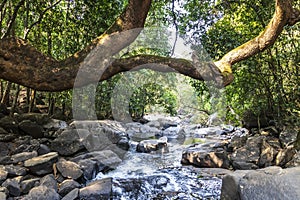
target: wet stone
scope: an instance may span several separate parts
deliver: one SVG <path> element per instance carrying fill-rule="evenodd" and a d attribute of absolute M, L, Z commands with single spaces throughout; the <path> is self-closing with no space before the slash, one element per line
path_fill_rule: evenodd
<path fill-rule="evenodd" d="M 57 182 L 53 174 L 51 174 L 44 176 L 40 181 L 40 185 L 45 186 L 48 188 L 51 188 L 55 190 L 56 191 L 58 191 L 58 187 Z"/>
<path fill-rule="evenodd" d="M 45 186 L 39 186 L 30 190 L 29 194 L 25 197 L 25 200 L 37 200 L 41 199 L 42 196 L 43 198 L 43 200 L 60 200 L 59 194 L 53 189 Z"/>
<path fill-rule="evenodd" d="M 15 179 L 7 179 L 6 181 L 2 183 L 2 186 L 7 188 L 9 192 L 10 195 L 14 197 L 20 196 L 21 193 L 20 186 L 17 180 Z"/>
<path fill-rule="evenodd" d="M 53 164 L 57 161 L 58 157 L 58 153 L 56 152 L 53 152 L 43 155 L 27 160 L 24 162 L 24 166 L 29 169 L 32 173 L 38 175 L 42 175 L 50 173 L 53 171 Z"/>
<path fill-rule="evenodd" d="M 74 189 L 67 194 L 67 195 L 62 198 L 62 200 L 74 200 L 78 198 L 79 193 L 79 189 L 77 188 Z"/>
<path fill-rule="evenodd" d="M 26 160 L 30 159 L 37 156 L 37 152 L 35 151 L 31 151 L 33 152 L 25 152 L 17 154 L 11 156 L 12 161 L 14 164 L 25 161 Z"/>
<path fill-rule="evenodd" d="M 79 195 L 80 199 L 108 199 L 111 197 L 112 193 L 112 179 L 110 178 L 106 178 L 104 179 L 98 180 L 94 182 L 93 182 L 85 187 L 80 189 Z"/>
<path fill-rule="evenodd" d="M 27 174 L 27 169 L 23 167 L 19 166 L 9 165 L 5 165 L 7 166 L 3 166 L 3 169 L 8 172 L 8 176 L 23 176 Z"/>
<path fill-rule="evenodd" d="M 71 178 L 75 180 L 82 176 L 83 173 L 78 164 L 75 163 L 71 161 L 67 161 L 62 159 L 56 164 L 58 170 L 63 176 L 67 178 Z"/>
<path fill-rule="evenodd" d="M 63 197 L 73 190 L 73 189 L 81 187 L 79 186 L 81 185 L 77 182 L 73 180 L 66 180 L 64 181 L 60 184 L 59 191 L 58 193 Z"/>
<path fill-rule="evenodd" d="M 0 167 L 0 184 L 4 181 L 6 180 L 8 173 L 6 170 Z"/>
<path fill-rule="evenodd" d="M 23 194 L 27 194 L 32 188 L 38 186 L 40 180 L 39 178 L 35 178 L 33 179 L 32 179 L 21 181 L 20 185 L 21 191 Z"/>

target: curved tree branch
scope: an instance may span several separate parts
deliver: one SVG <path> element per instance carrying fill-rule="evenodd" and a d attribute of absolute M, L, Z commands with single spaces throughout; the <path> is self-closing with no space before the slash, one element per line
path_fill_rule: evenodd
<path fill-rule="evenodd" d="M 5 38 L 1 40 L 0 47 L 0 78 L 20 84 L 37 90 L 48 91 L 60 91 L 73 88 L 77 73 L 80 67 L 84 62 L 85 58 L 93 51 L 99 49 L 103 49 L 113 55 L 134 41 L 139 33 L 139 28 L 143 27 L 151 4 L 151 0 L 130 0 L 125 10 L 116 20 L 114 24 L 100 36 L 93 40 L 87 47 L 64 60 L 58 61 L 51 57 L 46 56 L 27 43 L 23 40 L 18 38 Z M 123 38 L 115 39 L 114 35 L 118 35 L 119 33 L 134 29 L 138 31 L 129 32 L 132 34 L 122 34 Z"/>
<path fill-rule="evenodd" d="M 263 51 L 268 48 L 274 44 L 277 38 L 281 33 L 285 25 L 293 25 L 299 21 L 300 21 L 300 15 L 299 10 L 293 8 L 292 4 L 292 0 L 276 0 L 275 7 L 275 12 L 271 20 L 263 32 L 259 35 L 253 39 L 238 47 L 232 50 L 222 57 L 219 61 L 215 62 L 216 66 L 219 68 L 225 79 L 225 83 L 228 84 L 232 82 L 233 78 L 231 66 L 254 55 Z"/>
<path fill-rule="evenodd" d="M 100 80 L 104 80 L 109 78 L 118 73 L 130 70 L 137 66 L 144 65 L 151 63 L 157 63 L 150 66 L 163 71 L 171 71 L 166 66 L 170 67 L 182 74 L 201 80 L 209 80 L 218 77 L 223 77 L 223 86 L 232 82 L 233 76 L 231 66 L 236 63 L 260 52 L 271 46 L 282 31 L 285 25 L 292 25 L 299 21 L 300 15 L 298 10 L 293 9 L 291 1 L 287 0 L 276 0 L 276 10 L 274 15 L 268 26 L 260 35 L 228 53 L 220 60 L 214 63 L 202 63 L 197 65 L 187 60 L 144 55 L 112 61 L 108 60 L 108 67 L 99 65 L 99 61 L 104 58 L 97 58 L 98 52 L 102 53 L 103 56 L 116 54 L 135 40 L 141 29 L 125 34 L 130 30 L 143 27 L 152 0 L 130 0 L 125 10 L 110 28 L 103 34 L 94 40 L 84 49 L 64 60 L 58 61 L 41 53 L 21 39 L 13 38 L 8 38 L 1 40 L 0 47 L 0 78 L 39 90 L 48 91 L 60 91 L 73 88 L 76 79 L 77 87 Z M 81 65 L 92 66 L 83 73 L 90 75 L 77 80 L 76 77 Z M 97 76 L 99 70 L 103 72 L 101 77 Z"/>

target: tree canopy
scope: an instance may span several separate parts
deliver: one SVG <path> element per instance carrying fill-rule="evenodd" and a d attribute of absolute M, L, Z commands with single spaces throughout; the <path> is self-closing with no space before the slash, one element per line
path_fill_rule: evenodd
<path fill-rule="evenodd" d="M 249 109 L 258 114 L 268 111 L 279 114 L 284 110 L 290 113 L 299 112 L 299 34 L 300 6 L 298 1 L 289 0 L 259 1 L 206 0 L 202 1 L 158 0 L 115 0 L 111 1 L 59 0 L 38 0 L 34 2 L 27 0 L 1 0 L 0 5 L 0 78 L 4 80 L 25 86 L 36 90 L 54 92 L 72 89 L 77 78 L 75 87 L 86 85 L 94 82 L 103 81 L 101 93 L 108 93 L 114 85 L 114 76 L 124 72 L 149 63 L 157 63 L 156 70 L 165 72 L 172 68 L 178 72 L 192 78 L 191 83 L 197 90 L 202 99 L 210 97 L 205 95 L 206 86 L 201 81 L 212 79 L 217 76 L 222 78 L 219 82 L 227 89 L 227 100 L 230 104 L 230 117 L 234 118 L 233 113 L 240 114 Z M 180 36 L 186 38 L 196 46 L 201 44 L 215 62 L 194 63 L 190 60 L 173 57 L 167 52 L 152 53 L 154 51 L 142 50 L 110 61 L 108 66 L 97 65 L 98 60 L 88 59 L 93 55 L 98 52 L 109 57 L 116 54 L 134 42 L 144 27 L 173 27 Z M 149 96 L 147 102 L 164 102 L 161 98 L 167 97 L 154 92 L 159 86 L 150 84 L 151 91 L 146 88 L 142 88 L 134 94 L 136 98 L 140 98 L 141 91 L 145 91 L 157 99 L 152 101 Z M 78 79 L 77 74 L 80 67 L 87 63 L 91 65 L 88 78 Z M 134 106 L 144 109 L 145 104 L 138 105 L 139 99 Z M 172 93 L 167 94 L 172 100 Z M 107 104 L 99 104 L 101 108 Z M 202 66 L 200 72 L 198 64 Z M 99 71 L 103 72 L 100 78 Z"/>
<path fill-rule="evenodd" d="M 89 53 L 96 48 L 109 51 L 110 55 L 117 53 L 122 49 L 134 41 L 139 32 L 128 34 L 116 37 L 114 35 L 131 30 L 144 27 L 151 5 L 151 0 L 140 1 L 138 0 L 130 0 L 126 3 L 119 1 L 110 4 L 106 3 L 107 8 L 101 8 L 101 5 L 92 1 L 88 3 L 84 1 L 84 6 L 80 7 L 81 1 L 67 1 L 47 2 L 41 1 L 41 5 L 37 4 L 33 4 L 25 0 L 19 1 L 3 1 L 1 5 L 1 24 L 7 24 L 0 45 L 0 67 L 1 73 L 0 78 L 39 90 L 50 91 L 60 91 L 73 88 L 76 75 L 80 66 Z M 32 45 L 29 41 L 31 28 L 40 28 L 44 30 L 36 34 L 48 34 L 48 48 L 52 48 L 51 43 L 53 33 L 50 29 L 54 28 L 51 23 L 55 26 L 63 26 L 67 27 L 71 20 L 76 20 L 73 26 L 78 26 L 77 22 L 85 24 L 91 22 L 95 22 L 100 18 L 96 15 L 97 9 L 102 11 L 124 4 L 126 5 L 123 11 L 111 25 L 107 24 L 110 20 L 105 20 L 101 19 L 99 24 L 103 23 L 104 28 L 94 27 L 101 31 L 90 31 L 95 35 L 100 33 L 100 35 L 95 37 L 92 41 L 83 48 L 71 55 L 57 56 L 53 55 L 50 50 L 46 53 L 42 52 Z M 292 1 L 276 0 L 274 14 L 270 21 L 259 35 L 243 44 L 231 50 L 216 62 L 210 75 L 217 72 L 222 74 L 224 85 L 231 83 L 233 79 L 231 66 L 256 54 L 272 46 L 286 25 L 292 26 L 300 20 L 299 10 L 295 9 Z M 180 72 L 197 79 L 201 80 L 205 74 L 196 73 L 192 63 L 171 58 L 155 57 L 144 55 L 140 55 L 133 58 L 129 58 L 121 60 L 117 60 L 110 65 L 102 77 L 95 77 L 91 76 L 88 81 L 82 80 L 79 85 L 83 85 L 95 80 L 105 80 L 120 72 L 132 69 L 136 62 L 140 64 L 153 62 L 166 64 Z M 72 31 L 76 31 L 70 36 L 80 40 L 80 36 L 77 27 L 73 27 Z M 51 16 L 59 17 L 46 23 L 42 23 L 44 18 L 51 18 Z M 62 17 L 56 13 L 63 9 Z M 23 38 L 18 37 L 22 31 L 25 34 Z M 173 13 L 174 21 L 177 13 Z M 231 2 L 224 1 L 223 3 L 231 4 Z M 10 3 L 13 9 L 8 9 Z M 116 13 L 109 11 L 114 16 Z M 54 24 L 55 19 L 59 21 Z M 58 29 L 55 34 L 59 34 Z M 17 25 L 19 29 L 14 28 Z M 209 6 L 209 0 L 207 6 Z"/>

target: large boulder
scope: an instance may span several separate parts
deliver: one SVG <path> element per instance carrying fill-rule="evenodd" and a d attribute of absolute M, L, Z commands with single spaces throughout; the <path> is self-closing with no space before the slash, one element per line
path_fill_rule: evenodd
<path fill-rule="evenodd" d="M 183 152 L 182 155 L 181 163 L 184 164 L 190 164 L 194 165 L 198 167 L 211 168 L 223 168 L 227 169 L 230 167 L 230 163 L 228 155 L 226 151 L 222 148 L 206 147 L 201 144 L 197 144 L 191 147 L 190 147 Z"/>
<path fill-rule="evenodd" d="M 67 195 L 69 193 L 76 188 L 80 188 L 80 184 L 77 182 L 73 180 L 69 179 L 70 180 L 66 180 L 61 183 L 59 189 L 59 194 L 63 197 Z"/>
<path fill-rule="evenodd" d="M 39 125 L 35 122 L 33 122 L 29 120 L 23 120 L 20 124 L 19 122 L 19 127 L 21 131 L 28 135 L 32 136 L 34 138 L 40 138 L 44 137 L 44 129 Z"/>
<path fill-rule="evenodd" d="M 31 151 L 33 152 L 24 152 L 12 155 L 11 158 L 13 163 L 16 164 L 20 162 L 22 162 L 35 157 L 38 156 L 37 152 L 35 151 Z"/>
<path fill-rule="evenodd" d="M 21 192 L 20 186 L 17 180 L 15 179 L 7 179 L 6 181 L 2 183 L 2 186 L 7 188 L 9 192 L 10 196 L 11 196 L 15 197 L 20 196 Z"/>
<path fill-rule="evenodd" d="M 84 145 L 83 144 L 83 138 L 90 134 L 91 133 L 87 130 L 83 129 L 67 129 L 69 130 L 64 130 L 58 137 L 51 142 L 50 149 L 57 152 L 61 155 L 65 156 L 69 156 L 74 154 L 80 151 L 85 149 Z"/>
<path fill-rule="evenodd" d="M 223 179 L 222 184 L 221 199 L 226 200 L 240 199 L 247 200 L 260 200 L 283 199 L 300 199 L 300 167 L 291 168 L 283 169 L 282 168 L 273 166 L 258 170 L 248 170 L 242 171 L 238 170 L 230 174 L 226 175 Z"/>
<path fill-rule="evenodd" d="M 50 153 L 39 156 L 25 161 L 23 165 L 31 171 L 31 173 L 38 175 L 42 175 L 50 173 L 53 171 L 53 165 L 58 159 L 58 153 L 56 152 L 50 152 Z"/>
<path fill-rule="evenodd" d="M 46 186 L 37 186 L 39 187 L 34 187 L 34 188 L 30 190 L 29 194 L 23 199 L 25 200 L 60 200 L 60 197 L 58 193 L 53 189 Z"/>
<path fill-rule="evenodd" d="M 79 195 L 80 199 L 98 200 L 101 199 L 110 199 L 112 195 L 112 179 L 110 178 L 106 178 L 104 179 L 103 179 L 93 182 L 85 187 L 80 189 Z"/>
<path fill-rule="evenodd" d="M 79 165 L 71 161 L 67 161 L 63 159 L 60 159 L 56 164 L 56 166 L 58 170 L 62 175 L 63 177 L 67 178 L 71 178 L 75 180 L 79 178 L 83 175 L 83 171 L 81 170 Z"/>
<path fill-rule="evenodd" d="M 0 118 L 0 127 L 1 127 L 8 132 L 12 133 L 19 134 L 18 125 L 16 121 L 12 118 L 8 116 L 4 116 L 6 117 Z"/>
<path fill-rule="evenodd" d="M 154 152 L 166 152 L 168 151 L 167 140 L 168 140 L 167 137 L 162 137 L 158 139 L 146 140 L 144 140 L 140 142 L 139 143 L 137 146 L 137 152 L 147 153 Z"/>
<path fill-rule="evenodd" d="M 110 150 L 105 150 L 101 151 L 97 151 L 84 154 L 71 159 L 71 161 L 75 162 L 75 163 L 79 164 L 79 165 L 83 171 L 84 174 L 86 170 L 90 170 L 91 169 L 85 166 L 87 165 L 82 165 L 86 160 L 88 164 L 89 163 L 95 163 L 97 167 L 97 173 L 100 171 L 107 169 L 115 169 L 122 161 L 117 154 Z M 89 161 L 93 161 L 94 162 L 89 162 Z"/>

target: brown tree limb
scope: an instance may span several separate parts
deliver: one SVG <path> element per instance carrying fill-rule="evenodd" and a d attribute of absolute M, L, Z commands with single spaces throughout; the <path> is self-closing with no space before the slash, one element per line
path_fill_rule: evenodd
<path fill-rule="evenodd" d="M 230 84 L 233 80 L 233 78 L 231 66 L 254 55 L 263 51 L 268 48 L 274 44 L 277 38 L 281 33 L 285 25 L 289 25 L 291 26 L 300 21 L 300 14 L 299 10 L 293 8 L 292 3 L 293 0 L 276 0 L 275 7 L 275 12 L 271 20 L 263 32 L 259 35 L 253 39 L 232 50 L 223 56 L 219 61 L 215 62 L 216 66 L 220 69 L 220 71 L 224 77 L 226 83 Z"/>
<path fill-rule="evenodd" d="M 103 34 L 94 40 L 84 49 L 64 60 L 58 61 L 41 53 L 21 39 L 13 38 L 8 38 L 1 40 L 0 47 L 0 78 L 20 84 L 37 90 L 50 91 L 60 91 L 73 88 L 76 82 L 76 87 L 97 81 L 105 80 L 120 72 L 131 70 L 140 65 L 153 67 L 162 71 L 168 71 L 172 68 L 182 74 L 201 80 L 208 80 L 223 77 L 223 85 L 229 84 L 233 79 L 231 66 L 236 63 L 260 52 L 271 46 L 282 31 L 285 25 L 292 25 L 299 21 L 299 11 L 293 9 L 290 1 L 286 0 L 276 0 L 276 11 L 272 19 L 266 28 L 260 35 L 228 53 L 220 60 L 213 65 L 212 63 L 205 63 L 198 65 L 187 60 L 154 56 L 148 56 L 142 55 L 124 59 L 116 60 L 109 60 L 105 63 L 99 63 L 104 58 L 109 57 L 117 53 L 135 40 L 139 33 L 144 24 L 152 0 L 130 0 L 125 10 L 110 28 Z M 83 75 L 78 78 L 77 74 L 80 69 Z M 154 65 L 149 65 L 149 63 L 157 63 Z M 99 70 L 101 73 L 102 77 L 99 77 Z"/>
<path fill-rule="evenodd" d="M 43 54 L 27 43 L 24 40 L 16 38 L 5 38 L 1 40 L 0 47 L 0 78 L 10 81 L 35 89 L 45 91 L 60 91 L 73 88 L 76 76 L 80 66 L 84 64 L 85 59 L 92 51 L 104 49 L 104 53 L 115 54 L 128 45 L 133 42 L 138 35 L 140 30 L 144 25 L 150 6 L 152 0 L 130 0 L 125 10 L 116 20 L 114 24 L 103 34 L 92 41 L 87 47 L 64 60 L 58 61 L 53 58 Z M 115 37 L 115 35 L 119 36 L 119 33 L 137 29 L 134 31 L 130 31 L 130 34 L 121 34 L 122 38 L 118 37 Z"/>

